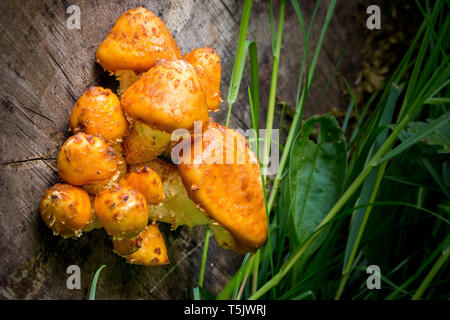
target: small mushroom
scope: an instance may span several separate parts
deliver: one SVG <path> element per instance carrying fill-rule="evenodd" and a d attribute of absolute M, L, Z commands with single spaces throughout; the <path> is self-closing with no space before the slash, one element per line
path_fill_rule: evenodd
<path fill-rule="evenodd" d="M 146 166 L 157 172 L 162 181 L 164 192 L 164 198 L 161 204 L 157 206 L 149 206 L 149 219 L 152 220 L 171 224 L 173 229 L 175 229 L 182 224 L 191 227 L 198 225 L 205 225 L 214 221 L 209 219 L 204 212 L 194 201 L 190 199 L 184 186 L 177 166 L 166 162 L 160 159 L 156 159 L 144 164 Z M 131 166 L 130 170 L 136 170 L 141 166 Z"/>
<path fill-rule="evenodd" d="M 140 233 L 139 238 L 141 238 L 141 246 L 133 253 L 124 257 L 132 264 L 148 266 L 157 266 L 166 265 L 170 263 L 168 258 L 167 249 L 161 232 L 156 224 L 152 224 L 147 226 L 147 227 L 144 231 Z"/>
<path fill-rule="evenodd" d="M 214 48 L 197 48 L 182 57 L 192 65 L 193 65 L 199 77 L 206 95 L 206 101 L 209 111 L 216 111 L 221 101 L 220 92 L 221 68 L 221 64 L 219 56 Z"/>
<path fill-rule="evenodd" d="M 99 181 L 93 183 L 81 185 L 89 194 L 94 196 L 105 190 L 107 190 L 113 187 L 118 186 L 120 179 L 126 175 L 127 171 L 127 164 L 124 157 L 123 152 L 122 144 L 118 141 L 105 141 L 108 145 L 114 152 L 117 156 L 118 162 L 118 169 L 114 175 L 110 178 Z"/>
<path fill-rule="evenodd" d="M 127 83 L 134 81 L 138 74 L 147 71 L 159 61 L 164 60 L 168 60 L 181 59 L 181 52 L 170 32 L 162 20 L 152 12 L 142 7 L 137 7 L 126 12 L 118 19 L 107 36 L 97 49 L 96 56 L 97 62 L 106 70 L 118 76 L 121 83 L 122 90 L 129 84 Z M 123 87 L 121 82 L 125 82 Z"/>
<path fill-rule="evenodd" d="M 124 238 L 132 238 L 137 236 L 147 226 L 148 220 L 148 209 L 147 202 L 142 194 L 135 189 L 130 187 L 114 187 L 110 189 L 102 191 L 94 200 L 94 209 L 98 219 L 109 235 L 119 239 Z"/>
<path fill-rule="evenodd" d="M 40 213 L 43 220 L 48 227 L 52 230 L 55 235 L 60 235 L 64 237 L 79 237 L 83 231 L 87 231 L 91 223 L 94 219 L 89 196 L 86 191 L 81 188 L 72 186 L 68 184 L 56 184 L 46 191 L 40 203 Z"/>
<path fill-rule="evenodd" d="M 91 87 L 79 98 L 73 108 L 69 119 L 71 130 L 75 133 L 84 132 L 91 135 L 101 136 L 106 140 L 119 140 L 127 132 L 128 124 L 117 96 L 109 89 L 105 89 L 101 87 Z"/>
<path fill-rule="evenodd" d="M 129 186 L 139 191 L 146 199 L 148 204 L 153 205 L 158 205 L 163 201 L 164 197 L 164 192 L 163 185 L 161 179 L 157 173 L 153 170 L 146 166 L 144 166 L 136 169 L 128 174 L 119 181 L 119 186 Z"/>
<path fill-rule="evenodd" d="M 86 133 L 79 133 L 66 140 L 61 149 L 57 158 L 58 174 L 64 181 L 77 186 L 96 183 L 105 180 L 109 179 L 117 173 L 119 166 L 119 160 L 117 155 L 111 147 L 100 137 L 84 134 Z"/>
<path fill-rule="evenodd" d="M 158 156 L 162 154 L 169 144 L 171 140 L 171 136 L 169 133 L 155 129 L 138 120 L 134 120 L 130 130 L 123 142 L 123 147 L 127 162 L 130 164 L 138 164 L 153 160 Z"/>

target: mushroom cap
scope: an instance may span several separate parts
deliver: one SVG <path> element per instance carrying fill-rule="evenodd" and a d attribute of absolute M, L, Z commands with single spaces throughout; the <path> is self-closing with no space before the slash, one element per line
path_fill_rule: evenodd
<path fill-rule="evenodd" d="M 91 87 L 79 98 L 73 108 L 69 119 L 71 130 L 75 133 L 84 132 L 88 134 L 101 136 L 107 140 L 116 140 L 121 138 L 127 132 L 128 124 L 117 96 L 109 89 L 105 89 L 101 87 Z"/>
<path fill-rule="evenodd" d="M 141 246 L 138 250 L 130 255 L 126 256 L 126 258 L 130 263 L 139 265 L 150 266 L 156 266 L 165 265 L 170 263 L 168 258 L 167 249 L 161 232 L 156 224 L 151 224 L 153 225 L 148 225 L 146 229 L 138 236 L 142 238 Z"/>
<path fill-rule="evenodd" d="M 164 190 L 162 182 L 160 176 L 153 170 L 146 166 L 138 168 L 134 171 L 128 174 L 120 180 L 119 185 L 122 186 L 129 186 L 139 191 L 146 199 L 148 204 L 154 205 L 158 205 L 163 201 L 164 197 Z"/>
<path fill-rule="evenodd" d="M 190 227 L 198 225 L 205 225 L 213 222 L 206 215 L 203 209 L 198 206 L 188 195 L 181 178 L 178 166 L 164 161 L 158 158 L 143 164 L 157 172 L 162 181 L 164 190 L 164 200 L 160 205 L 154 206 L 149 206 L 149 220 L 172 224 L 172 229 L 176 229 L 179 225 L 186 225 Z M 138 169 L 141 165 L 137 166 L 131 165 L 129 171 Z"/>
<path fill-rule="evenodd" d="M 93 217 L 90 199 L 86 191 L 78 187 L 76 187 L 66 184 L 56 184 L 46 191 L 40 203 L 40 213 L 46 225 L 52 230 L 55 235 L 68 236 L 80 236 L 82 231 L 89 225 Z"/>
<path fill-rule="evenodd" d="M 155 65 L 159 61 L 165 59 L 172 60 L 181 58 L 181 52 L 170 32 L 162 20 L 149 10 L 141 7 L 137 7 L 126 12 L 119 18 L 107 36 L 97 49 L 96 57 L 97 61 L 104 69 L 113 73 L 120 70 L 132 70 L 138 72 L 145 72 Z"/>
<path fill-rule="evenodd" d="M 134 120 L 130 130 L 124 139 L 123 146 L 126 159 L 129 164 L 138 164 L 152 160 L 163 153 L 171 141 L 171 136 L 169 133 L 155 129 L 138 120 Z"/>
<path fill-rule="evenodd" d="M 109 235 L 119 238 L 130 238 L 135 237 L 148 225 L 148 208 L 147 203 L 143 195 L 135 189 L 130 187 L 125 186 L 123 187 L 114 187 L 108 190 L 103 191 L 94 199 L 94 209 L 98 219 L 101 223 Z"/>
<path fill-rule="evenodd" d="M 103 180 L 92 182 L 94 183 L 86 184 L 82 185 L 82 188 L 86 190 L 90 195 L 96 195 L 103 191 L 119 185 L 120 179 L 124 177 L 127 173 L 127 164 L 123 154 L 123 150 L 121 142 L 117 141 L 107 141 L 108 146 L 111 147 L 117 156 L 118 162 L 118 169 L 115 174 L 111 177 Z"/>
<path fill-rule="evenodd" d="M 265 242 L 267 235 L 267 225 L 260 169 L 257 159 L 246 142 L 244 137 L 237 132 L 211 121 L 207 130 L 203 132 L 203 140 L 196 139 L 191 145 L 191 154 L 184 154 L 180 157 L 181 162 L 179 168 L 182 179 L 189 196 L 206 211 L 208 215 L 227 230 L 236 239 L 236 246 L 231 248 L 238 253 L 253 251 Z M 201 143 L 200 154 L 194 156 L 195 144 Z M 223 157 L 223 162 L 218 158 L 219 154 Z M 227 159 L 227 152 L 233 156 Z"/>
<path fill-rule="evenodd" d="M 170 133 L 179 128 L 192 130 L 194 126 L 194 121 L 200 121 L 202 126 L 208 122 L 208 111 L 205 94 L 198 76 L 192 65 L 182 60 L 162 61 L 142 75 L 140 79 L 131 85 L 124 93 L 121 98 L 122 105 L 126 113 L 133 118 L 140 120 L 152 127 L 159 130 L 166 131 Z"/>
<path fill-rule="evenodd" d="M 221 101 L 220 92 L 221 70 L 221 65 L 220 58 L 215 49 L 206 47 L 207 48 L 198 48 L 193 50 L 184 56 L 183 59 L 193 65 L 199 77 L 206 95 L 206 102 L 209 110 L 216 111 Z"/>
<path fill-rule="evenodd" d="M 117 155 L 111 147 L 100 137 L 84 134 L 86 133 L 79 133 L 66 140 L 61 149 L 57 158 L 58 172 L 59 176 L 65 181 L 73 185 L 81 185 L 88 184 L 107 179 L 112 177 L 118 171 L 119 161 Z"/>

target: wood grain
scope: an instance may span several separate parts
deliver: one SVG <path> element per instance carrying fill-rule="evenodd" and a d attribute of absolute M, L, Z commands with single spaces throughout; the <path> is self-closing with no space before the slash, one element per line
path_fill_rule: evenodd
<path fill-rule="evenodd" d="M 86 299 L 91 281 L 96 269 L 103 264 L 107 265 L 100 277 L 97 295 L 98 299 L 181 299 L 197 285 L 204 233 L 204 228 L 169 230 L 169 226 L 163 226 L 171 262 L 169 266 L 150 268 L 126 264 L 123 259 L 113 254 L 111 241 L 103 230 L 96 230 L 75 241 L 54 237 L 41 220 L 38 207 L 40 199 L 46 189 L 58 181 L 55 161 L 59 148 L 68 136 L 68 118 L 74 102 L 90 86 L 99 85 L 115 89 L 116 81 L 104 73 L 94 60 L 96 49 L 118 17 L 128 9 L 141 5 L 153 11 L 164 20 L 184 53 L 197 47 L 214 46 L 222 59 L 222 98 L 226 99 L 238 35 L 242 1 L 223 0 L 219 1 L 182 1 L 118 1 L 81 0 L 73 1 L 7 1 L 0 4 L 0 66 L 0 180 L 0 299 Z M 340 74 L 353 81 L 359 68 L 358 49 L 363 40 L 357 37 L 359 25 L 351 18 L 352 8 L 348 3 L 337 7 L 318 65 L 318 75 L 306 111 L 307 115 L 345 107 L 346 101 L 342 94 L 338 81 L 331 82 L 326 96 L 321 94 L 334 67 L 345 50 L 352 53 L 345 55 L 340 66 Z M 296 82 L 303 48 L 297 19 L 292 7 L 288 5 L 281 58 L 278 96 L 281 101 L 295 102 Z M 271 67 L 271 51 L 268 1 L 254 1 L 248 37 L 258 42 L 263 106 L 267 104 Z M 205 287 L 216 295 L 238 267 L 242 257 L 218 247 L 214 239 L 210 245 L 205 282 Z M 247 129 L 251 122 L 246 88 L 250 78 L 245 75 L 239 97 L 233 109 L 231 127 Z M 81 268 L 82 290 L 69 290 L 66 286 L 66 268 L 74 263 Z M 73 3 L 81 8 L 81 30 L 69 30 L 66 26 L 66 8 Z M 327 1 L 323 1 L 317 17 L 319 23 L 312 30 L 312 39 L 318 39 Z M 314 1 L 302 1 L 307 24 L 314 8 Z M 223 123 L 226 116 L 226 106 L 223 102 L 220 112 L 213 114 L 216 121 Z M 260 110 L 263 120 L 265 110 Z"/>

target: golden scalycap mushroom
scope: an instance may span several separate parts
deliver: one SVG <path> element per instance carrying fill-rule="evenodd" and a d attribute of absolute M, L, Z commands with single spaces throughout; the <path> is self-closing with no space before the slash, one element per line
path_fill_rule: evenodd
<path fill-rule="evenodd" d="M 46 225 L 52 230 L 55 235 L 60 235 L 64 237 L 76 236 L 80 236 L 83 230 L 85 230 L 89 225 L 93 217 L 90 199 L 86 191 L 80 188 L 65 184 L 57 184 L 46 191 L 40 203 L 40 213 Z"/>
<path fill-rule="evenodd" d="M 114 140 L 121 139 L 123 135 L 127 132 L 128 124 L 117 96 L 111 90 L 100 87 L 91 87 L 78 99 L 69 118 L 71 130 L 75 133 L 84 132 L 91 135 L 101 136 L 107 140 Z"/>
<path fill-rule="evenodd" d="M 129 238 L 136 237 L 147 226 L 148 220 L 148 208 L 147 203 L 143 195 L 135 189 L 130 187 L 116 187 L 103 191 L 94 199 L 94 209 L 98 219 L 109 235 L 119 238 Z"/>
<path fill-rule="evenodd" d="M 239 253 L 253 251 L 265 242 L 267 235 L 267 229 L 265 207 L 259 165 L 255 156 L 248 146 L 244 137 L 235 131 L 222 126 L 212 121 L 203 135 L 203 139 L 192 143 L 191 156 L 183 154 L 179 168 L 182 179 L 190 198 L 200 205 L 217 224 L 224 227 L 234 238 L 236 244 L 228 243 L 221 244 Z M 195 143 L 201 143 L 200 152 L 194 155 Z"/>
<path fill-rule="evenodd" d="M 81 185 L 93 183 L 110 178 L 117 172 L 119 164 L 118 158 L 114 150 L 101 138 L 83 133 L 79 133 L 66 140 L 61 149 L 57 158 L 58 172 L 59 176 L 65 181 L 73 185 Z"/>
<path fill-rule="evenodd" d="M 194 126 L 194 121 L 200 121 L 202 126 L 208 122 L 208 109 L 206 103 L 206 98 L 196 71 L 192 65 L 182 60 L 175 60 L 173 61 L 164 61 L 159 63 L 144 74 L 124 92 L 121 98 L 121 103 L 125 111 L 129 116 L 142 121 L 153 128 L 171 133 L 173 131 L 178 128 L 183 129 L 192 130 Z"/>
<path fill-rule="evenodd" d="M 127 164 L 123 154 L 123 150 L 121 142 L 117 141 L 107 141 L 108 146 L 112 149 L 117 156 L 118 164 L 118 169 L 115 174 L 111 177 L 106 179 L 87 184 L 81 186 L 91 195 L 96 195 L 103 191 L 119 185 L 120 179 L 126 175 L 127 171 Z"/>
<path fill-rule="evenodd" d="M 137 164 L 153 160 L 158 156 L 162 154 L 169 144 L 171 140 L 171 136 L 169 133 L 155 129 L 138 120 L 134 120 L 131 128 L 127 135 L 124 139 L 123 144 L 124 153 L 127 161 L 130 164 Z"/>
<path fill-rule="evenodd" d="M 206 95 L 206 100 L 209 111 L 216 111 L 221 101 L 220 92 L 221 70 L 221 64 L 219 56 L 214 48 L 197 48 L 186 54 L 183 58 L 188 62 L 193 65 L 199 77 Z"/>
<path fill-rule="evenodd" d="M 138 73 L 147 71 L 159 61 L 165 59 L 169 60 L 180 59 L 181 55 L 180 51 L 174 39 L 162 20 L 150 11 L 142 7 L 138 7 L 127 11 L 119 18 L 107 36 L 97 49 L 96 58 L 98 63 L 106 70 L 110 72 L 115 73 L 120 70 L 132 70 Z"/>
<path fill-rule="evenodd" d="M 161 179 L 157 173 L 153 170 L 146 166 L 138 168 L 121 179 L 119 183 L 120 186 L 129 186 L 139 191 L 146 199 L 148 204 L 154 205 L 158 205 L 163 201 L 164 197 L 164 192 L 163 185 Z"/>
<path fill-rule="evenodd" d="M 178 166 L 159 159 L 153 160 L 144 164 L 158 173 L 162 180 L 164 191 L 164 200 L 159 206 L 149 206 L 149 220 L 172 224 L 172 229 L 176 229 L 179 225 L 186 225 L 190 227 L 198 225 L 205 225 L 214 221 L 207 218 L 204 210 L 199 207 L 192 199 L 190 199 L 184 186 L 180 175 Z M 141 166 L 131 165 L 130 171 L 138 170 Z"/>
<path fill-rule="evenodd" d="M 169 260 L 165 243 L 162 235 L 157 225 L 155 224 L 150 225 L 139 235 L 142 239 L 141 246 L 138 250 L 130 255 L 126 256 L 126 258 L 130 263 L 138 265 L 151 266 L 156 266 L 165 265 L 169 264 Z"/>

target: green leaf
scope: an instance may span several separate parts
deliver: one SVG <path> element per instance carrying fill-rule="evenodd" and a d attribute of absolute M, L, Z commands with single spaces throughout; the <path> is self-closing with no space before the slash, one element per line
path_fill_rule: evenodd
<path fill-rule="evenodd" d="M 107 266 L 106 265 L 102 265 L 96 272 L 93 279 L 91 286 L 89 297 L 89 300 L 95 300 L 96 288 L 99 276 L 103 268 Z"/>
<path fill-rule="evenodd" d="M 305 122 L 294 143 L 291 156 L 289 176 L 291 197 L 293 199 L 289 213 L 290 240 L 296 247 L 304 242 L 316 229 L 341 194 L 342 186 L 346 171 L 346 151 L 344 135 L 335 118 L 327 114 L 323 116 L 314 116 Z M 317 123 L 321 125 L 317 143 L 309 138 Z"/>
<path fill-rule="evenodd" d="M 381 164 L 381 163 L 390 159 L 398 155 L 416 143 L 420 141 L 425 138 L 428 138 L 430 134 L 439 128 L 443 126 L 447 128 L 448 131 L 448 124 L 450 120 L 450 112 L 447 112 L 438 118 L 430 121 L 416 132 L 403 141 L 402 143 L 395 148 L 389 152 L 383 157 L 374 163 L 375 166 Z"/>
<path fill-rule="evenodd" d="M 420 141 L 432 146 L 437 146 L 437 152 L 446 154 L 450 153 L 450 129 L 448 125 L 446 126 L 442 126 L 433 131 Z M 411 122 L 405 132 L 401 133 L 399 137 L 403 141 L 412 136 L 421 132 L 427 124 L 429 124 L 431 120 L 426 121 L 428 122 L 423 122 L 419 121 L 415 122 Z"/>

